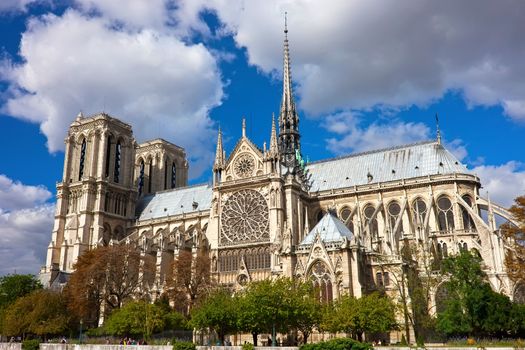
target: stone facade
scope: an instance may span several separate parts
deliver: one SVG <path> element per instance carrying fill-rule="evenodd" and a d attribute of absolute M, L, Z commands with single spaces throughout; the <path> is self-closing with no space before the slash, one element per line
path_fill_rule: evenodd
<path fill-rule="evenodd" d="M 158 139 L 138 145 L 134 139 L 131 126 L 105 114 L 86 117 L 79 115 L 70 128 L 66 141 L 63 181 L 57 184 L 57 200 L 55 224 L 42 277 L 49 285 L 64 280 L 57 278 L 71 272 L 74 262 L 83 251 L 114 242 L 133 242 L 156 261 L 156 274 L 149 291 L 153 298 L 163 291 L 173 261 L 183 249 L 195 252 L 204 245 L 210 255 L 213 275 L 219 283 L 240 289 L 250 281 L 281 276 L 310 280 L 318 286 L 321 299 L 334 299 L 343 293 L 358 296 L 380 289 L 394 295 L 407 286 L 399 284 L 399 273 L 404 263 L 402 248 L 410 246 L 422 277 L 428 279 L 437 260 L 464 249 L 476 250 L 481 256 L 492 287 L 512 297 L 516 288 L 507 277 L 504 264 L 505 245 L 496 225 L 496 215 L 512 221 L 505 209 L 480 196 L 480 179 L 470 172 L 437 140 L 305 164 L 301 156 L 299 121 L 294 102 L 289 63 L 288 40 L 285 39 L 283 93 L 278 123 L 272 120 L 269 145 L 257 146 L 248 138 L 243 120 L 241 137 L 229 156 L 224 150 L 219 130 L 212 184 L 187 186 L 188 166 L 184 149 L 166 141 Z M 440 294 L 438 284 L 433 294 Z"/>

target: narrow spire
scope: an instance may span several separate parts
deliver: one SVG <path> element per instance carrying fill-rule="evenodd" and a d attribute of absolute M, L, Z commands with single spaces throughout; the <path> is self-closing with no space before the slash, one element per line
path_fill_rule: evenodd
<path fill-rule="evenodd" d="M 437 112 L 435 116 L 436 120 L 436 129 L 437 143 L 440 144 L 441 144 L 441 137 L 439 121 L 438 113 Z"/>
<path fill-rule="evenodd" d="M 214 170 L 219 170 L 223 168 L 224 166 L 224 162 L 225 156 L 224 158 L 225 153 L 223 149 L 222 134 L 221 128 L 219 127 L 217 142 L 216 155 L 214 165 Z"/>
<path fill-rule="evenodd" d="M 279 120 L 279 149 L 281 157 L 281 161 L 292 171 L 299 165 L 298 160 L 298 155 L 300 155 L 300 145 L 299 122 L 299 118 L 297 113 L 293 96 L 291 72 L 291 63 L 289 50 L 287 20 L 287 13 L 285 13 L 284 40 L 283 75 L 283 92 Z"/>
<path fill-rule="evenodd" d="M 242 119 L 242 137 L 245 138 L 246 136 L 246 120 L 244 116 Z"/>
<path fill-rule="evenodd" d="M 278 154 L 278 150 L 277 135 L 275 121 L 275 116 L 273 112 L 272 114 L 272 126 L 270 142 L 270 152 L 271 156 L 275 156 Z"/>

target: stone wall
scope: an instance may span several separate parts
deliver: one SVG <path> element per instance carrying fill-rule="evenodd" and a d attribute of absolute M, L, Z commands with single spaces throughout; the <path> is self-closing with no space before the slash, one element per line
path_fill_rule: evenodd
<path fill-rule="evenodd" d="M 21 343 L 0 343 L 0 350 L 22 350 Z"/>
<path fill-rule="evenodd" d="M 139 345 L 117 345 L 109 344 L 111 345 L 95 344 L 84 344 L 80 345 L 74 344 L 60 344 L 40 343 L 40 350 L 125 350 L 173 350 L 173 346 L 161 346 Z M 20 349 L 11 349 L 14 350 L 22 350 Z M 10 348 L 5 350 L 11 350 Z"/>

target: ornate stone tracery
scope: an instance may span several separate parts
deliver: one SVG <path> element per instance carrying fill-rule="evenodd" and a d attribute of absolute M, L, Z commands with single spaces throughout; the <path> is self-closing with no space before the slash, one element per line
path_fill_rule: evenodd
<path fill-rule="evenodd" d="M 245 153 L 239 156 L 235 161 L 234 166 L 235 175 L 238 177 L 243 178 L 248 177 L 252 175 L 255 168 L 255 160 L 253 156 L 247 153 Z"/>
<path fill-rule="evenodd" d="M 261 242 L 269 240 L 269 233 L 268 218 L 269 212 L 267 203 L 265 199 L 259 192 L 252 190 L 241 190 L 233 194 L 226 202 L 222 210 L 221 225 L 222 228 L 220 241 L 221 245 L 234 245 L 240 243 Z"/>

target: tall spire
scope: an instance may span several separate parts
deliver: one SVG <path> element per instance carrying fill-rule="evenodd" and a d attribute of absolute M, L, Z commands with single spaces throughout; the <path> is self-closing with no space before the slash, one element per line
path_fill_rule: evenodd
<path fill-rule="evenodd" d="M 286 12 L 285 15 L 284 42 L 283 77 L 283 91 L 279 119 L 279 147 L 281 155 L 281 161 L 290 169 L 294 169 L 299 165 L 298 156 L 300 152 L 299 118 L 296 109 L 293 97 L 289 50 L 287 22 Z"/>
<path fill-rule="evenodd" d="M 217 143 L 216 154 L 213 170 L 215 171 L 223 169 L 224 165 L 224 159 L 225 159 L 224 155 L 222 139 L 222 132 L 219 126 Z"/>
<path fill-rule="evenodd" d="M 272 112 L 272 127 L 270 143 L 270 148 L 269 150 L 270 156 L 274 157 L 274 156 L 278 155 L 278 146 L 276 129 L 275 120 L 275 116 Z"/>

